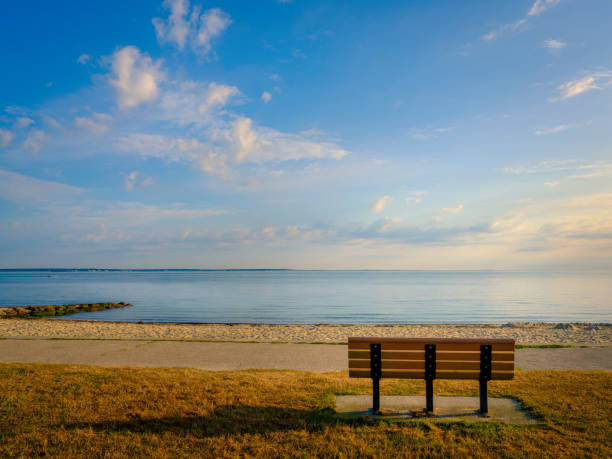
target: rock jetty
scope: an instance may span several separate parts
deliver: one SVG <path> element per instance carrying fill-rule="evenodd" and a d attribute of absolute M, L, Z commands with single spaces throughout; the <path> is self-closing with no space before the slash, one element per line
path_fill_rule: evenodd
<path fill-rule="evenodd" d="M 133 305 L 130 303 L 120 302 L 118 303 L 98 303 L 76 304 L 54 305 L 34 305 L 6 307 L 0 307 L 0 318 L 29 318 L 40 317 L 59 316 L 72 314 L 80 312 L 87 312 L 126 307 Z"/>

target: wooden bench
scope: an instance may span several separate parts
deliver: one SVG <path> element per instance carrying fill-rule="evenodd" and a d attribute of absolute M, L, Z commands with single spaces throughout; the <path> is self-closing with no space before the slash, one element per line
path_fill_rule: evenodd
<path fill-rule="evenodd" d="M 433 379 L 471 379 L 480 381 L 480 412 L 485 415 L 488 411 L 487 394 L 487 381 L 492 380 L 511 380 L 514 375 L 514 357 L 515 339 L 404 338 L 350 337 L 348 341 L 349 377 L 371 378 L 373 382 L 373 414 L 380 414 L 379 378 L 424 379 L 426 383 L 426 411 L 433 413 Z"/>

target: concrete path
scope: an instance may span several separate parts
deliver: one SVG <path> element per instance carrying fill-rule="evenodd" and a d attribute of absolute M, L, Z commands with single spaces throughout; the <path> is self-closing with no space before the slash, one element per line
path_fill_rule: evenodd
<path fill-rule="evenodd" d="M 69 340 L 32 340 L 2 339 L 0 343 L 0 362 L 60 363 L 111 366 L 168 367 L 182 367 L 212 370 L 237 370 L 253 368 L 305 370 L 319 372 L 347 370 L 347 345 L 244 343 L 222 343 L 155 341 Z M 516 365 L 523 369 L 597 369 L 612 370 L 612 347 L 601 348 L 517 349 Z"/>
<path fill-rule="evenodd" d="M 488 398 L 488 413 L 485 417 L 479 414 L 480 404 L 480 397 L 440 396 L 434 396 L 433 400 L 434 412 L 428 416 L 424 413 L 425 401 L 425 396 L 380 396 L 380 402 L 381 414 L 373 416 L 371 411 L 372 403 L 372 395 L 335 395 L 336 416 L 343 418 L 360 418 L 365 416 L 381 419 L 399 419 L 408 420 L 433 418 L 437 421 L 453 421 L 474 422 L 495 420 L 509 422 L 516 424 L 535 424 L 539 422 L 530 416 L 526 410 L 522 410 L 519 402 L 506 398 Z"/>

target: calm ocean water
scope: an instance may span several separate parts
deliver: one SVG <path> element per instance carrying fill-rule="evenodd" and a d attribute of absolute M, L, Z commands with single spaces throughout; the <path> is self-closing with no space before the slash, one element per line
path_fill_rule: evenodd
<path fill-rule="evenodd" d="M 608 274 L 526 273 L 503 272 L 416 271 L 101 271 L 97 272 L 39 271 L 0 271 L 0 305 L 52 304 L 119 301 L 132 302 L 134 307 L 67 316 L 66 319 L 160 322 L 224 323 L 500 323 L 515 321 L 554 321 L 612 322 L 612 276 Z"/>

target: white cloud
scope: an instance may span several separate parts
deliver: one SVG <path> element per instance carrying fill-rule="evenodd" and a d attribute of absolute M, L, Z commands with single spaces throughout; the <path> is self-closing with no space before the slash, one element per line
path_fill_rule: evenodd
<path fill-rule="evenodd" d="M 463 205 L 459 204 L 458 206 L 450 208 L 444 208 L 441 210 L 445 213 L 452 214 L 456 214 L 460 213 L 463 209 Z"/>
<path fill-rule="evenodd" d="M 582 126 L 582 124 L 561 124 L 563 125 L 559 125 L 549 128 L 539 129 L 534 131 L 534 134 L 539 136 L 552 134 L 562 132 L 566 130 Z"/>
<path fill-rule="evenodd" d="M 0 129 L 0 145 L 1 147 L 5 147 L 9 145 L 14 138 L 14 133 L 8 130 L 1 128 Z"/>
<path fill-rule="evenodd" d="M 543 46 L 549 50 L 555 52 L 553 51 L 558 51 L 566 46 L 566 43 L 562 41 L 554 39 L 548 39 L 543 42 Z"/>
<path fill-rule="evenodd" d="M 237 117 L 232 124 L 232 128 L 228 139 L 233 148 L 234 162 L 239 163 L 246 161 L 258 163 L 269 161 L 283 161 L 309 159 L 332 159 L 339 160 L 348 155 L 348 151 L 344 150 L 333 143 L 315 139 L 306 133 L 290 134 L 283 133 L 273 129 L 259 127 L 254 129 L 251 118 Z"/>
<path fill-rule="evenodd" d="M 21 204 L 26 203 L 52 202 L 56 200 L 80 194 L 87 190 L 56 182 L 43 180 L 13 172 L 0 168 L 0 194 L 0 198 Z"/>
<path fill-rule="evenodd" d="M 109 124 L 112 120 L 112 117 L 110 115 L 102 113 L 93 113 L 92 117 L 76 117 L 75 122 L 76 126 L 87 130 L 93 134 L 101 134 L 105 132 L 109 129 Z"/>
<path fill-rule="evenodd" d="M 558 181 L 554 181 L 552 182 L 545 182 L 544 184 L 546 187 L 553 188 L 557 187 L 559 184 L 559 182 Z"/>
<path fill-rule="evenodd" d="M 265 103 L 267 104 L 268 103 L 271 101 L 272 97 L 271 93 L 267 91 L 264 91 L 261 96 L 261 100 Z"/>
<path fill-rule="evenodd" d="M 147 186 L 151 186 L 155 184 L 154 179 L 143 174 L 137 171 L 132 171 L 131 173 L 123 175 L 124 181 L 124 189 L 129 192 L 133 191 L 137 185 L 146 187 Z"/>
<path fill-rule="evenodd" d="M 559 3 L 561 0 L 536 0 L 528 12 L 528 16 L 535 16 L 540 14 L 549 8 Z"/>
<path fill-rule="evenodd" d="M 54 118 L 49 116 L 43 115 L 43 117 L 42 117 L 44 122 L 49 125 L 56 129 L 61 129 L 62 127 L 62 125 Z"/>
<path fill-rule="evenodd" d="M 370 208 L 371 212 L 376 213 L 378 213 L 383 212 L 389 202 L 393 199 L 392 197 L 388 195 L 384 195 L 376 200 L 371 206 Z"/>
<path fill-rule="evenodd" d="M 18 117 L 15 123 L 15 126 L 20 129 L 22 129 L 34 124 L 34 120 L 28 117 Z"/>
<path fill-rule="evenodd" d="M 350 153 L 333 142 L 325 140 L 319 131 L 315 134 L 306 131 L 295 134 L 283 133 L 273 129 L 255 126 L 250 118 L 232 115 L 234 119 L 226 122 L 222 119 L 214 119 L 211 125 L 204 125 L 204 137 L 176 138 L 154 134 L 136 133 L 121 137 L 116 144 L 120 150 L 138 153 L 145 157 L 156 157 L 169 161 L 192 163 L 209 174 L 226 179 L 236 174 L 234 168 L 247 163 L 261 164 L 268 162 L 329 159 L 339 160 Z"/>
<path fill-rule="evenodd" d="M 118 102 L 119 106 L 124 109 L 134 107 L 144 102 L 148 102 L 157 98 L 159 94 L 158 82 L 164 80 L 164 76 L 160 69 L 161 61 L 154 62 L 148 55 L 140 53 L 139 49 L 133 46 L 127 46 L 116 51 L 112 57 L 112 68 L 115 78 L 109 81 L 117 89 Z"/>
<path fill-rule="evenodd" d="M 557 87 L 561 94 L 561 99 L 566 99 L 571 98 L 594 89 L 601 89 L 597 82 L 602 82 L 602 84 L 607 85 L 612 82 L 612 73 L 608 72 L 600 72 L 591 74 L 579 79 L 567 82 Z M 555 101 L 559 99 L 554 98 L 550 101 Z"/>
<path fill-rule="evenodd" d="M 220 35 L 232 22 L 229 16 L 219 8 L 214 8 L 207 11 L 200 17 L 200 28 L 197 34 L 197 44 L 202 50 L 204 54 L 208 54 L 211 48 L 211 41 Z"/>
<path fill-rule="evenodd" d="M 183 49 L 187 41 L 188 35 L 190 34 L 191 24 L 187 17 L 189 13 L 190 5 L 188 0 L 165 0 L 163 4 L 165 8 L 170 9 L 170 15 L 166 22 L 159 18 L 152 19 L 158 39 L 160 43 L 171 42 L 176 44 L 179 49 Z"/>
<path fill-rule="evenodd" d="M 222 107 L 226 105 L 229 98 L 241 94 L 237 87 L 220 84 L 212 83 L 209 84 L 208 90 L 205 97 L 205 101 L 198 107 L 200 113 L 205 113 L 210 109 L 216 107 Z"/>
<path fill-rule="evenodd" d="M 41 148 L 43 142 L 49 138 L 43 131 L 39 130 L 33 129 L 27 135 L 25 140 L 23 141 L 22 146 L 30 153 L 34 154 L 38 152 Z"/>
<path fill-rule="evenodd" d="M 165 0 L 163 6 L 171 11 L 167 21 L 156 17 L 153 22 L 159 43 L 173 43 L 181 50 L 188 45 L 196 52 L 203 55 L 210 54 L 213 40 L 221 35 L 232 22 L 228 14 L 217 8 L 213 8 L 206 11 L 200 16 L 201 6 L 191 8 L 189 0 Z"/>
<path fill-rule="evenodd" d="M 92 58 L 92 56 L 88 54 L 83 54 L 79 56 L 77 60 L 81 65 L 86 65 Z"/>

